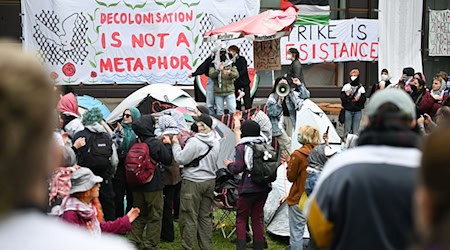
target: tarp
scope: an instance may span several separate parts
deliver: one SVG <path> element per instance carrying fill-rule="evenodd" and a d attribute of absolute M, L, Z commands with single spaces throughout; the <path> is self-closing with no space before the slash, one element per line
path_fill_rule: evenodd
<path fill-rule="evenodd" d="M 402 74 L 402 69 L 406 67 L 413 67 L 416 72 L 423 72 L 421 44 L 422 38 L 422 18 L 423 0 L 379 0 L 378 12 L 380 44 L 379 52 L 378 73 L 384 68 L 388 69 L 392 78 L 391 82 L 397 82 Z M 379 78 L 382 75 L 378 74 Z"/>
<path fill-rule="evenodd" d="M 281 10 L 268 10 L 255 16 L 249 17 L 240 21 L 209 31 L 204 34 L 204 38 L 206 41 L 215 40 L 230 40 L 244 37 L 253 41 L 262 41 L 273 40 L 289 34 L 293 24 L 297 18 L 297 12 L 293 6 L 283 11 Z"/>
<path fill-rule="evenodd" d="M 152 84 L 141 88 L 137 90 L 126 98 L 114 109 L 106 120 L 108 123 L 112 123 L 120 119 L 125 109 L 132 107 L 138 107 L 146 97 L 150 96 L 157 100 L 168 103 L 170 103 L 178 107 L 185 107 L 195 109 L 197 104 L 193 98 L 183 90 L 178 87 L 165 84 Z"/>

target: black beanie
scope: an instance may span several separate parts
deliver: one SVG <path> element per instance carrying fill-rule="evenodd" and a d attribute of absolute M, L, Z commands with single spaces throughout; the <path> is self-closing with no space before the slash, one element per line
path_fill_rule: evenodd
<path fill-rule="evenodd" d="M 260 136 L 260 126 L 255 121 L 251 120 L 247 120 L 242 124 L 241 128 L 242 134 L 241 136 L 242 138 L 247 137 L 255 137 Z"/>

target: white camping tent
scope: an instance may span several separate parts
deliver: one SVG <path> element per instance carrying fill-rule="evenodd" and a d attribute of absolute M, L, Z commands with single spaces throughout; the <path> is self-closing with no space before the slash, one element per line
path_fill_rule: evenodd
<path fill-rule="evenodd" d="M 130 95 L 119 104 L 111 113 L 106 120 L 108 123 L 112 123 L 120 119 L 125 109 L 132 107 L 137 107 L 148 95 L 160 101 L 164 102 L 171 103 L 179 107 L 184 107 L 194 109 L 196 108 L 197 104 L 193 98 L 188 94 L 184 91 L 178 87 L 166 84 L 152 84 L 147 86 L 140 88 Z"/>
<path fill-rule="evenodd" d="M 264 209 L 265 222 L 267 226 L 267 231 L 273 234 L 281 236 L 289 236 L 289 231 L 288 208 L 285 200 L 289 193 L 292 184 L 287 180 L 286 169 L 286 165 L 284 164 L 277 169 L 277 179 L 272 184 L 272 190 L 269 194 Z M 297 149 L 301 146 L 298 142 L 297 137 L 298 130 L 301 126 L 308 125 L 313 126 L 320 130 L 321 135 L 326 132 L 327 128 L 329 127 L 328 135 L 330 145 L 338 151 L 341 151 L 341 139 L 336 131 L 336 130 L 326 114 L 313 102 L 310 99 L 305 100 L 301 109 L 297 114 L 295 130 L 292 135 L 292 142 L 291 149 L 293 150 Z M 304 238 L 309 238 L 309 232 L 305 226 L 305 231 Z"/>
<path fill-rule="evenodd" d="M 288 209 L 286 199 L 289 193 L 292 183 L 287 180 L 286 162 L 278 167 L 277 172 L 277 178 L 272 184 L 272 189 L 267 198 L 264 208 L 264 219 L 267 226 L 267 232 L 275 235 L 289 237 L 290 235 L 289 223 L 288 214 Z M 305 227 L 304 238 L 309 238 L 309 233 L 307 227 Z"/>
<path fill-rule="evenodd" d="M 302 126 L 309 125 L 317 128 L 321 135 L 321 140 L 323 144 L 322 136 L 326 131 L 329 127 L 328 136 L 328 141 L 331 147 L 335 148 L 339 153 L 341 150 L 341 139 L 333 125 L 326 114 L 320 109 L 320 107 L 310 100 L 308 99 L 303 102 L 303 105 L 300 111 L 297 111 L 296 123 L 294 132 L 292 134 L 291 141 L 292 139 L 291 149 L 292 151 L 297 149 L 301 146 L 297 139 L 298 130 Z"/>

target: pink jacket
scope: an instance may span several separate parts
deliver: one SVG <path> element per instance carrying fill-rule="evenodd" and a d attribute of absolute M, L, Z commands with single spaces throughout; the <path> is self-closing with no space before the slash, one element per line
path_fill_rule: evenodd
<path fill-rule="evenodd" d="M 100 227 L 102 232 L 104 232 L 118 234 L 131 231 L 132 227 L 128 217 L 126 214 L 125 216 L 124 216 L 113 221 L 106 221 L 100 222 Z M 61 218 L 65 221 L 70 222 L 68 223 L 79 225 L 87 228 L 86 223 L 89 222 L 85 220 L 74 211 L 70 210 L 72 211 L 67 211 L 62 214 Z"/>

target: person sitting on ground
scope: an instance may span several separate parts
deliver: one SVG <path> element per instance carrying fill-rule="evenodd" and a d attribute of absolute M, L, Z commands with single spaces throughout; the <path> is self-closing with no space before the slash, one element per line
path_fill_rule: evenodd
<path fill-rule="evenodd" d="M 94 175 L 92 171 L 87 168 L 81 167 L 71 175 L 71 183 L 70 196 L 64 199 L 61 205 L 60 212 L 60 216 L 64 221 L 84 227 L 91 231 L 92 234 L 99 236 L 103 232 L 120 234 L 132 230 L 131 223 L 139 216 L 140 210 L 137 208 L 133 208 L 124 216 L 113 221 L 104 222 L 103 218 L 103 214 L 100 203 L 98 200 L 100 186 L 103 180 L 101 177 Z"/>
<path fill-rule="evenodd" d="M 242 177 L 239 183 L 238 189 L 239 197 L 237 204 L 238 210 L 236 220 L 237 236 L 236 249 L 243 250 L 247 248 L 246 233 L 246 229 L 248 222 L 250 216 L 252 221 L 253 241 L 253 249 L 264 250 L 264 218 L 263 210 L 268 194 L 271 189 L 271 184 L 257 184 L 252 181 L 251 172 L 253 165 L 253 149 L 247 144 L 261 144 L 267 142 L 261 135 L 260 128 L 256 121 L 248 120 L 242 124 L 242 137 L 236 147 L 235 161 L 225 160 L 223 161 L 232 174 L 238 174 L 242 173 Z"/>

